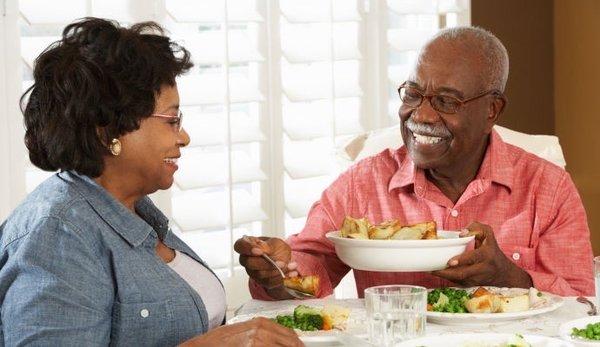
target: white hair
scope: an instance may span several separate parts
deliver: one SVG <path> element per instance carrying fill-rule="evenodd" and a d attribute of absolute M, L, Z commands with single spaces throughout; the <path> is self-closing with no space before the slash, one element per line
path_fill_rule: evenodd
<path fill-rule="evenodd" d="M 483 62 L 485 70 L 484 69 L 485 87 L 488 89 L 497 89 L 503 92 L 507 83 L 509 72 L 509 60 L 508 53 L 505 47 L 499 39 L 489 31 L 479 27 L 454 27 L 441 30 L 437 33 L 424 45 L 422 50 L 419 55 L 419 59 L 421 58 L 425 48 L 429 46 L 436 41 L 441 40 L 449 42 L 455 42 L 466 45 L 471 52 L 478 52 Z"/>

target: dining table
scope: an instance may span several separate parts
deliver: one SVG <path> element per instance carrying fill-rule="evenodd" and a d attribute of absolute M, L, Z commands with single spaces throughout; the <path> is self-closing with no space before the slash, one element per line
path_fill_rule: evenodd
<path fill-rule="evenodd" d="M 589 306 L 577 301 L 575 297 L 563 297 L 563 302 L 561 306 L 550 312 L 524 318 L 505 321 L 480 323 L 472 322 L 468 324 L 439 324 L 427 322 L 425 336 L 461 333 L 501 333 L 538 335 L 559 338 L 559 326 L 563 323 L 588 316 Z M 337 299 L 330 297 L 321 299 L 297 300 L 265 301 L 252 299 L 241 306 L 234 313 L 236 317 L 268 316 L 274 312 L 293 311 L 293 308 L 300 304 L 312 306 L 323 306 L 328 303 L 364 312 L 364 299 Z M 341 341 L 311 342 L 305 342 L 306 346 L 345 346 Z M 595 297 L 590 297 L 591 302 L 595 302 Z M 363 335 L 367 333 L 365 324 Z"/>

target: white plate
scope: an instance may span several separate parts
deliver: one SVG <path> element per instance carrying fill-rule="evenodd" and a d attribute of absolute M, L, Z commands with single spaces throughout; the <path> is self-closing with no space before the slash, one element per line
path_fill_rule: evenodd
<path fill-rule="evenodd" d="M 600 347 L 600 341 L 594 341 L 571 337 L 572 328 L 577 328 L 581 329 L 586 327 L 587 324 L 591 324 L 600 322 L 600 316 L 591 316 L 582 318 L 566 322 L 560 325 L 559 330 L 559 334 L 564 340 L 572 342 L 577 346 L 591 346 Z"/>
<path fill-rule="evenodd" d="M 368 331 L 365 323 L 366 319 L 364 310 L 351 309 L 346 328 L 344 331 L 349 334 L 362 338 L 368 338 Z M 333 329 L 328 331 L 306 331 L 296 330 L 299 337 L 304 343 L 309 343 L 335 342 L 339 341 L 337 337 L 337 330 Z M 278 315 L 288 315 L 293 314 L 293 310 L 297 305 L 285 309 L 266 311 L 254 314 L 238 315 L 227 321 L 227 324 L 232 324 L 249 320 L 258 317 L 274 318 Z M 322 306 L 314 305 L 310 305 L 311 307 L 322 308 Z"/>
<path fill-rule="evenodd" d="M 435 347 L 465 347 L 469 346 L 486 347 L 501 347 L 503 343 L 507 343 L 515 335 L 511 334 L 485 333 L 472 333 L 470 334 L 445 334 L 434 336 L 428 336 L 407 341 L 400 343 L 397 347 L 416 347 L 420 346 Z M 524 339 L 534 347 L 569 347 L 574 345 L 569 342 L 554 338 L 538 335 L 523 335 Z"/>
<path fill-rule="evenodd" d="M 446 325 L 475 325 L 492 323 L 522 319 L 553 311 L 560 307 L 563 303 L 562 297 L 549 293 L 544 292 L 543 294 L 548 297 L 548 302 L 538 307 L 526 311 L 503 313 L 457 313 L 437 312 L 427 311 L 427 318 L 429 322 Z M 501 288 L 485 287 L 490 288 L 495 292 L 500 291 L 509 291 L 522 290 L 524 294 L 528 289 L 516 288 Z M 465 288 L 470 292 L 478 288 L 477 286 L 472 288 Z"/>
<path fill-rule="evenodd" d="M 336 253 L 341 260 L 354 269 L 370 271 L 397 272 L 415 272 L 440 270 L 446 268 L 449 259 L 464 252 L 468 244 L 474 237 L 458 238 L 458 232 L 437 230 L 439 239 L 429 240 L 365 240 L 339 237 L 339 231 L 330 232 L 325 235 L 335 246 Z"/>

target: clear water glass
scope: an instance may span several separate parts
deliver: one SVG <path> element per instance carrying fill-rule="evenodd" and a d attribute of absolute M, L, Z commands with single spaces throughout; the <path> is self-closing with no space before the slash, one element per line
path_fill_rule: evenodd
<path fill-rule="evenodd" d="M 595 297 L 596 305 L 600 310 L 600 256 L 596 256 L 593 260 L 594 262 L 594 266 L 595 286 L 595 292 L 596 296 Z"/>
<path fill-rule="evenodd" d="M 419 337 L 425 335 L 426 320 L 427 291 L 425 287 L 405 285 L 387 285 L 367 288 L 365 291 L 365 304 L 367 317 L 370 342 L 377 346 L 393 346 L 405 340 Z"/>

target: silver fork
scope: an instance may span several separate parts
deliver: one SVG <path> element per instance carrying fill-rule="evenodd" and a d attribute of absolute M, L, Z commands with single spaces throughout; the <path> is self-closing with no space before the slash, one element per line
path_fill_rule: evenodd
<path fill-rule="evenodd" d="M 578 296 L 576 300 L 581 303 L 587 304 L 590 306 L 590 310 L 587 311 L 587 314 L 591 316 L 597 315 L 597 309 L 594 303 L 589 300 L 585 297 L 581 296 Z"/>
<path fill-rule="evenodd" d="M 283 287 L 287 293 L 288 293 L 295 298 L 301 299 L 316 298 L 313 295 L 306 293 L 290 288 L 283 286 Z M 264 253 L 263 252 L 262 257 L 270 263 L 277 269 L 282 277 L 282 279 L 283 279 L 287 278 L 283 272 L 269 256 Z"/>

